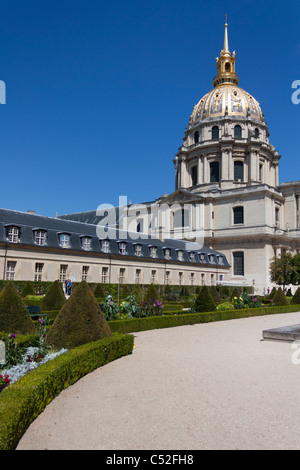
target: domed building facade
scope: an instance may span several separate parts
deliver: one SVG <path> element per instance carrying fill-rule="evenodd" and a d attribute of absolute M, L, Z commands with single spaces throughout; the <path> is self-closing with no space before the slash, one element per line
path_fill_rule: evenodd
<path fill-rule="evenodd" d="M 253 286 L 257 293 L 262 293 L 273 286 L 270 280 L 269 268 L 272 257 L 286 250 L 294 254 L 299 252 L 300 246 L 299 200 L 300 192 L 300 182 L 296 181 L 279 185 L 278 166 L 281 157 L 270 142 L 267 123 L 259 103 L 250 93 L 239 87 L 239 78 L 236 72 L 236 54 L 229 51 L 228 40 L 228 26 L 226 21 L 223 48 L 216 62 L 217 73 L 213 81 L 213 89 L 203 96 L 194 107 L 185 131 L 183 142 L 174 159 L 175 171 L 175 192 L 169 196 L 160 198 L 157 202 L 160 206 L 182 207 L 183 214 L 181 218 L 185 240 L 200 240 L 204 245 L 224 253 L 231 267 L 230 277 L 226 284 Z M 178 219 L 174 210 L 170 220 L 171 233 L 176 239 L 178 230 Z M 219 283 L 225 282 L 219 279 Z"/>

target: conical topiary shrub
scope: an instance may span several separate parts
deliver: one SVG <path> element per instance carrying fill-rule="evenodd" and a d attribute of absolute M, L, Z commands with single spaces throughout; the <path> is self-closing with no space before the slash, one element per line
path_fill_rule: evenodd
<path fill-rule="evenodd" d="M 150 284 L 147 289 L 144 299 L 145 301 L 149 301 L 150 300 L 154 301 L 158 299 L 158 293 L 156 288 L 154 284 Z"/>
<path fill-rule="evenodd" d="M 58 280 L 54 282 L 53 282 L 41 303 L 41 311 L 47 311 L 60 310 L 65 303 L 66 299 L 60 282 Z"/>
<path fill-rule="evenodd" d="M 48 332 L 46 339 L 47 344 L 60 349 L 62 348 L 71 349 L 86 343 L 93 342 L 112 335 L 110 328 L 89 285 L 84 281 L 77 285 L 69 299 L 62 308 Z"/>
<path fill-rule="evenodd" d="M 277 289 L 274 287 L 273 287 L 269 295 L 269 299 L 274 299 L 275 293 L 276 295 Z"/>
<path fill-rule="evenodd" d="M 22 297 L 25 297 L 29 295 L 35 295 L 35 290 L 32 282 L 31 281 L 27 281 L 21 293 Z"/>
<path fill-rule="evenodd" d="M 289 302 L 287 298 L 281 288 L 279 288 L 274 296 L 273 301 L 276 306 L 290 305 L 289 304 Z"/>
<path fill-rule="evenodd" d="M 5 332 L 16 334 L 31 334 L 35 332 L 35 328 L 29 313 L 13 283 L 8 282 L 5 286 L 1 292 L 0 297 L 0 331 Z"/>
<path fill-rule="evenodd" d="M 298 288 L 292 298 L 290 302 L 292 304 L 296 305 L 300 305 L 300 288 Z"/>
<path fill-rule="evenodd" d="M 210 312 L 216 310 L 216 305 L 211 295 L 207 286 L 203 286 L 195 301 L 195 311 L 198 312 Z"/>
<path fill-rule="evenodd" d="M 103 284 L 98 283 L 95 288 L 94 292 L 94 296 L 97 298 L 104 299 L 106 296 L 106 292 L 102 285 Z"/>

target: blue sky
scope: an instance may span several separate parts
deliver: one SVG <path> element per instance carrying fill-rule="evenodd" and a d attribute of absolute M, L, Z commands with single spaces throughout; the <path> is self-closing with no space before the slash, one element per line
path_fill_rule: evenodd
<path fill-rule="evenodd" d="M 269 127 L 271 142 L 281 154 L 280 182 L 299 179 L 299 136 L 300 106 L 292 103 L 292 82 L 300 79 L 300 4 L 299 0 L 238 2 L 234 1 L 166 0 L 123 1 L 81 0 L 1 0 L 0 39 L 0 79 L 6 83 L 6 105 L 0 105 L 1 207 L 22 211 L 33 210 L 40 214 L 54 216 L 57 211 L 61 214 L 95 209 L 102 203 L 117 204 L 119 195 L 126 195 L 133 203 L 149 201 L 174 190 L 174 174 L 173 159 L 182 142 L 184 131 L 194 106 L 212 87 L 212 80 L 215 74 L 215 60 L 222 48 L 224 29 L 224 14 L 228 15 L 230 51 L 236 50 L 237 60 L 236 69 L 240 79 L 239 86 L 252 94 L 260 103 Z"/>

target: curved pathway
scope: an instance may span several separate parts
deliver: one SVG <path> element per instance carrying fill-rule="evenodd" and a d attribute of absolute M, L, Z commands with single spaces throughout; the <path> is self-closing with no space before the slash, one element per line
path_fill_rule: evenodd
<path fill-rule="evenodd" d="M 262 341 L 262 330 L 300 323 L 300 313 L 258 317 L 135 333 L 135 348 L 132 355 L 121 358 L 95 371 L 61 393 L 32 424 L 21 440 L 17 449 L 80 450 L 127 450 L 244 449 L 300 449 L 300 365 L 296 359 L 300 356 L 290 343 L 271 341 Z"/>

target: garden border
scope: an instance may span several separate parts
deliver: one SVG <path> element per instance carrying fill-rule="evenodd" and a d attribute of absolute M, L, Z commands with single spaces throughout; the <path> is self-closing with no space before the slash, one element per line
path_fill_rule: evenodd
<path fill-rule="evenodd" d="M 189 325 L 242 318 L 274 314 L 289 313 L 300 311 L 300 305 L 284 305 L 286 306 L 263 307 L 248 309 L 222 310 L 218 311 L 197 313 L 188 313 L 168 312 L 167 315 L 139 318 L 135 318 L 127 320 L 117 320 L 107 321 L 112 331 L 120 333 L 129 333 L 154 329 L 169 328 L 179 326 Z"/>
<path fill-rule="evenodd" d="M 134 335 L 113 333 L 112 337 L 107 338 L 77 347 L 57 357 L 27 374 L 1 392 L 0 397 L 0 450 L 14 450 L 23 435 L 33 421 L 58 394 L 87 374 L 112 361 L 121 357 L 132 353 L 134 342 Z"/>

